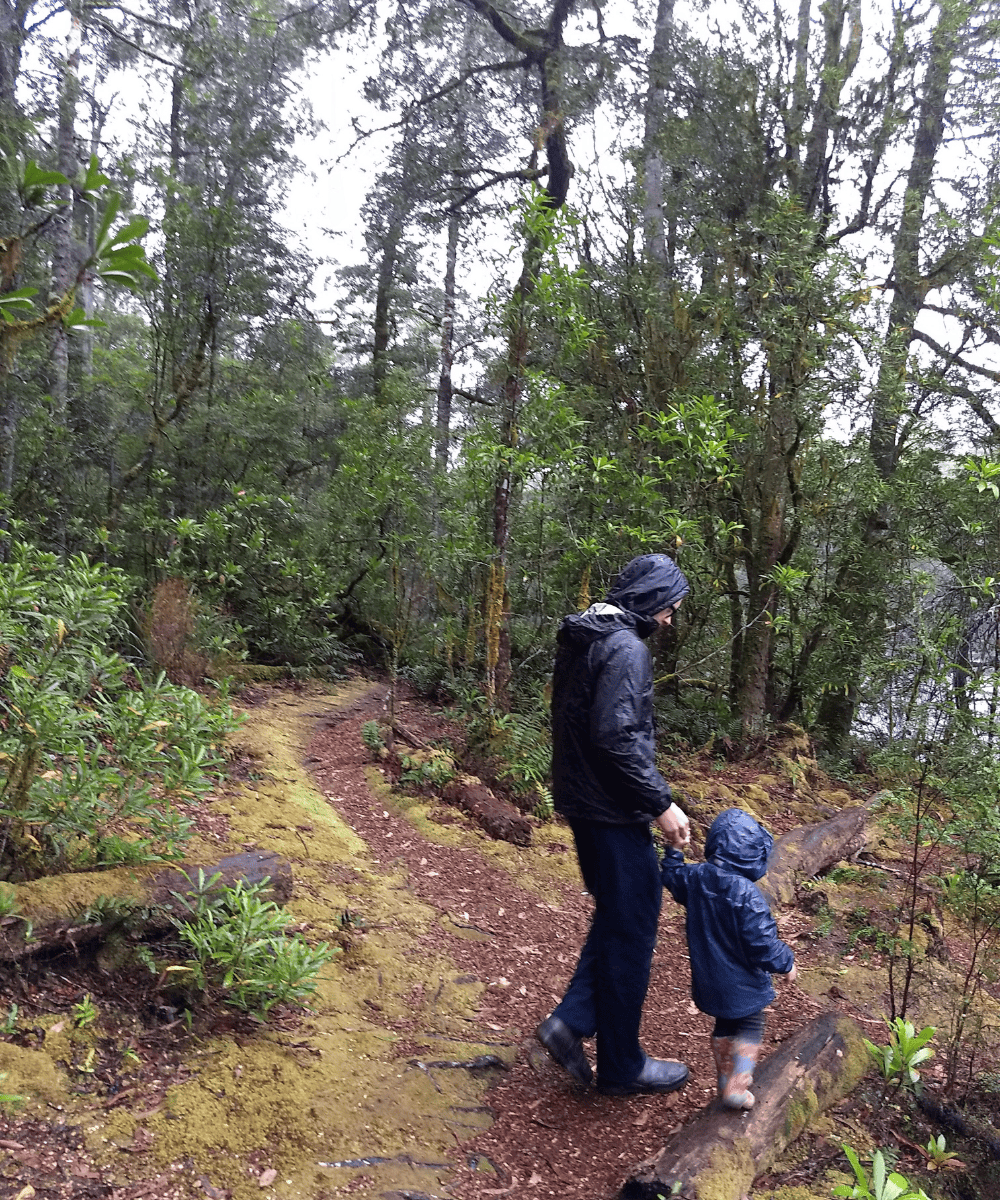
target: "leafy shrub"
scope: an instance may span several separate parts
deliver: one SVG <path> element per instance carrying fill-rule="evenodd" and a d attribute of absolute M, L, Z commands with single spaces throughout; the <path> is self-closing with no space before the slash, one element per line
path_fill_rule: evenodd
<path fill-rule="evenodd" d="M 326 944 L 311 948 L 301 937 L 289 937 L 284 932 L 292 918 L 275 903 L 261 898 L 270 881 L 247 886 L 241 882 L 216 890 L 218 875 L 206 881 L 199 871 L 199 883 L 186 899 L 192 915 L 178 922 L 179 935 L 194 950 L 195 958 L 190 964 L 199 991 L 217 991 L 225 1002 L 244 1011 L 268 1012 L 277 1002 L 301 1002 L 316 989 L 319 972 L 337 951 Z"/>
<path fill-rule="evenodd" d="M 127 583 L 122 572 L 77 556 L 64 563 L 29 546 L 14 543 L 6 570 L 0 574 L 0 795 L 0 874 L 22 879 L 62 870 L 85 870 L 178 857 L 191 825 L 177 805 L 193 801 L 211 787 L 211 774 L 222 766 L 220 739 L 237 722 L 227 705 L 208 706 L 195 692 L 169 684 L 164 675 L 145 684 L 125 660 L 105 647 L 114 640 L 122 619 Z"/>
<path fill-rule="evenodd" d="M 373 757 L 377 757 L 385 747 L 381 727 L 377 721 L 369 720 L 362 724 L 360 732 L 362 741 Z"/>
<path fill-rule="evenodd" d="M 428 785 L 435 788 L 442 788 L 454 778 L 455 773 L 454 762 L 450 755 L 444 751 L 435 749 L 417 751 L 412 754 L 400 756 L 403 769 L 399 782 L 419 786 Z"/>
<path fill-rule="evenodd" d="M 310 537 L 308 520 L 291 497 L 233 488 L 229 501 L 207 512 L 201 522 L 179 517 L 171 523 L 172 549 L 161 565 L 172 574 L 192 582 L 208 607 L 231 613 L 254 661 L 324 669 L 334 677 L 342 677 L 351 656 L 335 633 L 337 606 L 324 546 Z"/>
<path fill-rule="evenodd" d="M 926 1026 L 918 1032 L 912 1023 L 901 1018 L 886 1022 L 890 1031 L 888 1044 L 879 1046 L 865 1038 L 864 1043 L 869 1053 L 874 1060 L 884 1080 L 898 1079 L 901 1084 L 916 1085 L 919 1080 L 918 1066 L 934 1055 L 935 1051 L 927 1045 L 937 1032 L 934 1026 Z"/>
<path fill-rule="evenodd" d="M 504 714 L 491 711 L 485 697 L 478 693 L 467 693 L 454 714 L 466 727 L 469 746 L 499 760 L 497 776 L 510 785 L 516 795 L 525 795 L 547 785 L 551 766 L 551 739 L 548 708 L 540 697 L 535 698 L 534 706 L 525 711 Z"/>
<path fill-rule="evenodd" d="M 856 1181 L 852 1184 L 834 1186 L 832 1195 L 850 1200 L 929 1200 L 920 1188 L 912 1188 L 906 1178 L 888 1170 L 882 1150 L 876 1150 L 872 1162 L 872 1173 L 870 1177 L 862 1165 L 856 1152 L 853 1148 L 845 1144 L 843 1148 L 854 1173 Z"/>

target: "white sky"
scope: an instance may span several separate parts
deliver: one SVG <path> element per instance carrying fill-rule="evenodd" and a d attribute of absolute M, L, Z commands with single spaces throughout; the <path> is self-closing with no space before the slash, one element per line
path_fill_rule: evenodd
<path fill-rule="evenodd" d="M 392 117 L 365 104 L 361 90 L 366 75 L 378 73 L 377 46 L 365 51 L 347 44 L 312 62 L 302 77 L 303 94 L 311 104 L 320 127 L 314 136 L 301 136 L 294 147 L 305 168 L 289 190 L 282 221 L 317 262 L 315 281 L 320 316 L 330 315 L 337 305 L 336 268 L 362 262 L 365 251 L 359 213 L 381 163 L 397 135 L 396 131 L 373 135 L 351 150 L 356 136 L 351 124 L 352 117 L 368 128 L 388 123 Z M 570 129 L 571 154 L 579 169 L 571 191 L 570 203 L 582 204 L 587 172 L 613 172 L 613 183 L 621 184 L 625 171 L 619 154 L 606 152 L 616 135 L 602 113 L 596 127 L 583 125 Z M 126 144 L 136 100 L 122 91 L 129 81 L 136 87 L 135 77 L 111 76 L 100 85 L 106 96 L 117 89 L 117 100 L 107 127 L 110 133 Z M 648 34 L 635 23 L 636 6 L 623 0 L 611 0 L 602 11 L 606 33 L 611 36 L 626 34 L 648 44 Z M 490 282 L 488 270 L 467 253 L 460 259 L 465 272 L 464 285 L 473 297 L 481 296 Z M 874 4 L 865 11 L 865 44 L 871 54 L 881 9 Z M 479 250 L 503 256 L 507 232 L 499 229 L 492 244 L 480 241 Z M 430 271 L 435 279 L 443 276 L 443 247 L 430 243 L 425 251 L 442 263 Z M 735 10 L 727 2 L 712 7 L 712 19 L 728 23 Z M 874 252 L 871 268 L 876 281 L 885 277 L 886 259 Z M 567 41 L 589 41 L 590 33 L 579 26 L 568 31 Z M 639 111 L 633 128 L 621 131 L 633 145 L 639 136 Z M 960 177 L 963 147 L 954 144 L 955 174 Z M 1000 369 L 996 347 L 990 347 L 984 360 Z M 142 81 L 142 100 L 155 102 L 155 93 Z M 944 339 L 940 321 L 927 316 L 937 330 L 936 336 Z M 511 278 L 520 266 L 515 256 L 508 265 Z M 45 31 L 60 37 L 57 21 Z M 707 15 L 694 17 L 705 27 Z M 580 20 L 590 20 L 585 11 Z"/>

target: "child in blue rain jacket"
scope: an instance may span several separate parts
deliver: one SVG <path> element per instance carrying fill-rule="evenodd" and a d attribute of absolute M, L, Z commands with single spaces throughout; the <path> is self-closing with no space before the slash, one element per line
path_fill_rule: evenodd
<path fill-rule="evenodd" d="M 714 821 L 705 840 L 705 863 L 686 864 L 681 850 L 667 847 L 661 868 L 662 883 L 675 900 L 686 907 L 686 930 L 692 973 L 692 998 L 700 1010 L 716 1018 L 711 1043 L 718 1076 L 719 1099 L 726 1108 L 751 1109 L 755 1099 L 749 1089 L 763 1038 L 766 1007 L 775 997 L 771 974 L 785 974 L 793 981 L 797 975 L 792 949 L 780 939 L 769 906 L 754 882 L 764 875 L 773 840 L 769 833 L 745 811 L 734 807 L 721 813 Z"/>

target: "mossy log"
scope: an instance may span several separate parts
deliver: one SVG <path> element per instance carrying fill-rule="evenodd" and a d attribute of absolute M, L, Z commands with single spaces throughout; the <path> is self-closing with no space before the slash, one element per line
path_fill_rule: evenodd
<path fill-rule="evenodd" d="M 812 1119 L 851 1092 L 869 1067 L 860 1028 L 849 1018 L 837 1013 L 822 1014 L 785 1042 L 757 1069 L 753 1089 L 757 1103 L 748 1113 L 724 1110 L 716 1099 L 703 1113 L 677 1132 L 656 1156 L 638 1166 L 618 1194 L 618 1200 L 655 1200 L 676 1195 L 685 1200 L 738 1200 L 748 1193 L 755 1178 L 770 1168 L 787 1146 L 799 1136 Z"/>
<path fill-rule="evenodd" d="M 117 868 L 105 871 L 47 877 L 14 887 L 16 914 L 0 919 L 0 962 L 16 961 L 26 957 L 101 942 L 113 932 L 127 929 L 132 935 L 157 934 L 170 927 L 172 916 L 184 907 L 173 893 L 185 894 L 197 884 L 200 870 L 206 883 L 215 874 L 220 876 L 214 887 L 232 886 L 239 881 L 252 885 L 269 879 L 268 898 L 282 903 L 291 897 L 293 886 L 291 864 L 273 852 L 255 850 L 225 857 L 212 864 L 185 864 L 165 869 L 162 864 L 141 868 Z"/>
<path fill-rule="evenodd" d="M 504 840 L 519 846 L 530 845 L 532 837 L 531 823 L 511 805 L 495 796 L 493 792 L 480 782 L 459 777 L 446 785 L 442 793 L 443 800 L 467 813 L 488 835 L 497 840 Z"/>
<path fill-rule="evenodd" d="M 777 839 L 768 862 L 766 875 L 757 885 L 772 906 L 794 903 L 797 888 L 801 882 L 860 850 L 865 844 L 865 829 L 868 810 L 863 806 L 843 810 L 829 820 L 795 829 Z"/>

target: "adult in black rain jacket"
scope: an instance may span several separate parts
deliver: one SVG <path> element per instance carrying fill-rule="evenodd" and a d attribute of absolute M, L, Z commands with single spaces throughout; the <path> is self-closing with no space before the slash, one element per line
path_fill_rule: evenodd
<path fill-rule="evenodd" d="M 665 555 L 643 555 L 631 561 L 616 578 L 604 602 L 563 620 L 558 631 L 552 695 L 553 802 L 573 831 L 581 874 L 595 904 L 590 930 L 565 997 L 536 1032 L 542 1044 L 582 1087 L 592 1082 L 592 1070 L 581 1041 L 596 1035 L 598 1090 L 615 1095 L 672 1091 L 684 1085 L 689 1073 L 684 1063 L 647 1057 L 639 1045 L 638 1031 L 647 988 L 661 902 L 659 868 L 650 826 L 655 820 L 675 847 L 689 841 L 689 825 L 655 763 L 652 663 L 643 639 L 670 621 L 690 586 L 672 559 Z"/>

